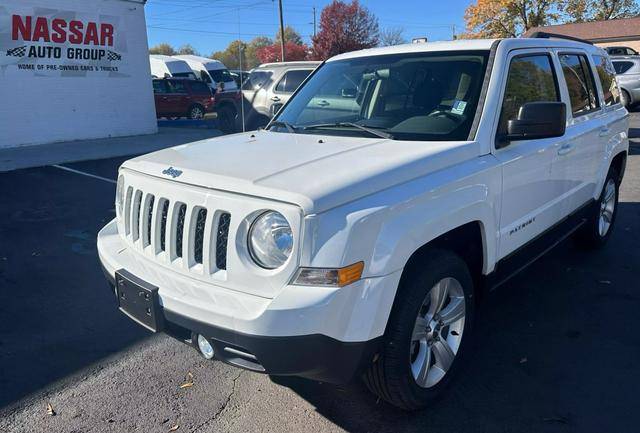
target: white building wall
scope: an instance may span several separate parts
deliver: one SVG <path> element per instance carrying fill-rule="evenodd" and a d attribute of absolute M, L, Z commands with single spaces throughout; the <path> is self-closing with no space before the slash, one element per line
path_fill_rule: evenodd
<path fill-rule="evenodd" d="M 148 46 L 143 2 L 127 0 L 0 0 L 0 147 L 5 147 L 61 141 L 156 133 L 157 128 L 148 57 Z M 31 33 L 22 29 L 15 35 L 13 14 L 20 16 L 23 24 L 27 23 L 27 17 L 31 15 Z M 94 59 L 69 59 L 69 50 L 79 49 L 97 50 L 83 53 L 94 53 Z M 84 33 L 81 42 L 70 31 L 71 21 L 82 23 Z M 103 40 L 99 38 L 101 24 L 112 25 L 113 44 L 109 46 L 108 27 Z M 93 22 L 98 30 L 98 39 L 86 32 Z M 43 20 L 38 21 L 38 17 L 47 19 L 48 28 L 43 31 Z M 59 58 L 53 51 L 42 51 L 58 49 Z M 57 30 L 51 26 L 56 19 Z"/>

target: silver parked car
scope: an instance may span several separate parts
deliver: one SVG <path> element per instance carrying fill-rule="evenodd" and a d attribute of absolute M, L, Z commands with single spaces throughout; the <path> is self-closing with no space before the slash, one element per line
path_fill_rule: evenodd
<path fill-rule="evenodd" d="M 245 130 L 257 129 L 262 126 L 266 126 L 273 116 L 288 100 L 294 92 L 307 77 L 322 62 L 308 61 L 269 63 L 263 64 L 252 70 L 242 86 L 245 122 Z"/>
<path fill-rule="evenodd" d="M 640 56 L 629 56 L 625 57 L 616 57 L 612 59 L 612 62 L 616 72 L 616 77 L 621 89 L 621 102 L 627 107 L 629 107 L 640 102 Z"/>

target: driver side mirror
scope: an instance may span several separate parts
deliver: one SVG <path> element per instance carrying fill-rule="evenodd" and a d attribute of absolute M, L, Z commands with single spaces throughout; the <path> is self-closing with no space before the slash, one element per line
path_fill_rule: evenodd
<path fill-rule="evenodd" d="M 503 135 L 501 142 L 558 137 L 564 135 L 566 127 L 566 104 L 563 102 L 530 102 L 522 105 L 519 110 L 517 118 L 508 120 L 507 134 Z"/>

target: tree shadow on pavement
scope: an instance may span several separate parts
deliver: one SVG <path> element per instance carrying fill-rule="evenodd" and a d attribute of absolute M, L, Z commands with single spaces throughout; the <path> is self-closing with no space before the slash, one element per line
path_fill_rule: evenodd
<path fill-rule="evenodd" d="M 50 167 L 0 173 L 0 189 L 2 196 L 0 211 L 0 409 L 16 404 L 21 398 L 37 391 L 49 391 L 54 382 L 67 380 L 87 368 L 98 368 L 97 362 L 148 336 L 145 331 L 120 314 L 99 265 L 96 249 L 96 236 L 99 229 L 113 217 L 115 185 L 100 180 L 90 179 Z M 119 161 L 110 170 L 115 172 Z"/>

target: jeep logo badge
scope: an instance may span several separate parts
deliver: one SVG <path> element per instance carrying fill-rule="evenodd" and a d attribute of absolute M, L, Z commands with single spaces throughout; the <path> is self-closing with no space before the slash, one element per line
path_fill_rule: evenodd
<path fill-rule="evenodd" d="M 161 172 L 163 173 L 162 174 L 168 175 L 175 179 L 176 178 L 180 176 L 183 172 L 180 170 L 172 168 L 174 167 L 170 167 Z"/>

